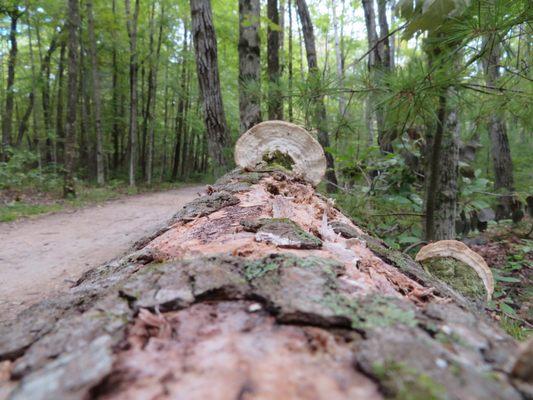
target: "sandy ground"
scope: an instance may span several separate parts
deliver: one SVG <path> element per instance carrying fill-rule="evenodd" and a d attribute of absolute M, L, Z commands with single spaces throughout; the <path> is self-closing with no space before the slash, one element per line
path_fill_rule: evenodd
<path fill-rule="evenodd" d="M 192 186 L 176 190 L 132 196 L 73 211 L 53 214 L 38 218 L 0 224 L 0 321 L 13 318 L 20 311 L 44 298 L 66 289 L 86 271 L 105 262 L 124 254 L 135 241 L 152 232 L 167 220 L 184 204 L 195 198 L 204 189 L 200 186 Z"/>

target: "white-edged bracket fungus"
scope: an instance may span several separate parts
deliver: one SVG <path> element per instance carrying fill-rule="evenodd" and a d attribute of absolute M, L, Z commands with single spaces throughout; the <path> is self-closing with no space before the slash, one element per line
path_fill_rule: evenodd
<path fill-rule="evenodd" d="M 300 176 L 315 186 L 319 184 L 326 171 L 326 160 L 322 146 L 304 128 L 288 122 L 274 120 L 260 123 L 256 125 L 243 134 L 236 143 L 235 152 L 235 162 L 239 167 L 250 170 L 256 169 L 270 159 L 276 161 L 275 159 L 280 157 L 288 160 L 293 173 Z"/>
<path fill-rule="evenodd" d="M 422 247 L 414 259 L 419 262 L 433 258 L 443 258 L 448 257 L 453 258 L 465 264 L 474 270 L 483 282 L 487 293 L 487 300 L 490 300 L 494 290 L 494 280 L 492 272 L 483 258 L 463 243 L 455 240 L 441 240 Z"/>

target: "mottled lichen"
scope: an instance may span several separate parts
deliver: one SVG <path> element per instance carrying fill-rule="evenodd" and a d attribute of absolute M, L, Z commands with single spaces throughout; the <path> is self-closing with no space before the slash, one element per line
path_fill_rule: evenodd
<path fill-rule="evenodd" d="M 369 295 L 362 299 L 351 299 L 344 295 L 333 292 L 324 299 L 326 305 L 339 315 L 345 317 L 350 320 L 352 328 L 366 330 L 397 325 L 416 326 L 417 322 L 414 310 L 405 307 L 404 303 L 400 306 L 396 299 L 374 295 Z"/>
<path fill-rule="evenodd" d="M 406 365 L 402 363 L 393 361 L 389 361 L 384 363 L 378 363 L 373 366 L 373 373 L 378 381 L 384 392 L 386 398 L 398 400 L 442 400 L 447 398 L 445 387 L 439 383 L 434 381 L 430 376 Z"/>

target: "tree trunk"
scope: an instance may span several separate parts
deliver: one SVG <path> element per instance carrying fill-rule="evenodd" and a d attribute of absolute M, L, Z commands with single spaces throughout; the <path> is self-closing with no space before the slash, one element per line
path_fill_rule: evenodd
<path fill-rule="evenodd" d="M 8 58 L 8 63 L 7 80 L 5 98 L 5 107 L 2 119 L 2 148 L 0 161 L 6 161 L 10 158 L 8 152 L 11 145 L 13 122 L 14 96 L 14 88 L 17 57 L 18 50 L 17 41 L 17 25 L 20 13 L 16 8 L 8 12 L 10 20 L 9 40 L 11 45 Z"/>
<path fill-rule="evenodd" d="M 116 172 L 118 168 L 120 160 L 120 138 L 121 136 L 119 120 L 120 117 L 118 107 L 118 79 L 117 50 L 117 40 L 113 39 L 112 62 L 112 99 L 113 121 L 112 133 L 113 139 L 113 168 Z M 112 0 L 112 11 L 115 23 L 117 23 L 116 4 L 116 0 Z"/>
<path fill-rule="evenodd" d="M 261 97 L 260 52 L 260 40 L 259 36 L 260 20 L 260 0 L 239 0 L 239 42 L 238 46 L 239 58 L 239 100 L 240 122 L 240 132 L 243 133 L 261 121 L 261 110 L 260 103 Z"/>
<path fill-rule="evenodd" d="M 151 87 L 152 92 L 151 101 L 148 105 L 149 115 L 149 130 L 146 169 L 146 181 L 148 185 L 151 185 L 153 172 L 154 146 L 155 136 L 154 138 L 156 108 L 157 88 L 157 82 L 159 67 L 159 61 L 163 35 L 163 21 L 165 10 L 164 3 L 161 7 L 161 11 L 158 36 L 155 53 L 155 58 L 151 60 L 149 77 L 150 81 L 149 84 Z"/>
<path fill-rule="evenodd" d="M 331 0 L 332 22 L 333 22 L 335 50 L 336 60 L 337 86 L 342 89 L 344 85 L 343 84 L 343 75 L 344 77 L 343 66 L 342 53 L 340 43 L 339 28 L 339 24 L 336 11 L 336 0 Z M 343 118 L 346 102 L 343 92 L 339 91 L 338 98 L 339 116 L 339 120 Z"/>
<path fill-rule="evenodd" d="M 174 156 L 172 174 L 172 180 L 176 181 L 178 177 L 180 162 L 182 159 L 181 154 L 182 140 L 184 133 L 185 105 L 189 94 L 188 89 L 186 53 L 188 52 L 187 31 L 185 27 L 182 52 L 182 60 L 180 82 L 180 89 L 175 122 L 175 137 Z"/>
<path fill-rule="evenodd" d="M 131 13 L 130 0 L 125 0 L 127 27 L 130 45 L 130 61 L 129 65 L 130 87 L 130 99 L 129 146 L 129 186 L 136 186 L 137 150 L 137 76 L 138 66 L 137 61 L 138 57 L 137 52 L 137 27 L 139 12 L 139 0 L 135 0 L 133 15 Z"/>
<path fill-rule="evenodd" d="M 96 143 L 96 167 L 97 185 L 104 185 L 105 181 L 104 164 L 103 135 L 101 108 L 100 79 L 98 75 L 98 64 L 94 24 L 93 5 L 92 0 L 86 0 L 86 7 L 88 22 L 89 48 L 89 54 L 91 65 L 91 78 L 92 82 L 91 89 L 91 96 L 93 103 L 94 110 L 93 114 Z"/>
<path fill-rule="evenodd" d="M 451 86 L 439 98 L 438 118 L 435 136 L 431 141 L 431 152 L 426 179 L 428 183 L 426 191 L 426 213 L 425 235 L 427 241 L 451 239 L 455 238 L 455 222 L 457 217 L 458 183 L 459 145 L 458 147 L 459 135 L 458 113 L 455 105 L 449 104 L 454 95 L 454 90 Z"/>
<path fill-rule="evenodd" d="M 327 149 L 330 145 L 327 124 L 327 117 L 323 94 L 320 92 L 315 95 L 315 121 L 318 131 L 318 139 L 325 151 L 327 163 L 327 170 L 326 175 L 328 192 L 336 192 L 337 180 L 335 173 L 334 162 L 333 157 Z M 320 74 L 318 67 L 314 31 L 308 7 L 305 0 L 296 0 L 296 3 L 303 33 L 307 57 L 308 68 L 310 77 L 315 81 L 320 80 Z"/>
<path fill-rule="evenodd" d="M 267 28 L 267 68 L 269 85 L 268 102 L 268 116 L 270 120 L 283 120 L 283 101 L 280 77 L 281 77 L 279 53 L 280 51 L 280 23 L 278 5 L 278 0 L 267 0 L 267 18 L 270 20 Z"/>
<path fill-rule="evenodd" d="M 204 108 L 205 124 L 208 141 L 209 152 L 216 171 L 224 170 L 231 164 L 226 152 L 231 142 L 224 111 L 219 79 L 217 45 L 215 30 L 213 24 L 210 0 L 190 0 L 193 40 L 194 42 L 198 80 Z"/>
<path fill-rule="evenodd" d="M 494 189 L 498 192 L 504 192 L 504 195 L 500 197 L 500 203 L 504 208 L 505 214 L 509 216 L 512 199 L 512 193 L 514 189 L 513 166 L 508 137 L 502 111 L 498 110 L 494 110 L 490 115 L 487 129 L 488 131 L 491 144 L 491 152 L 494 176 Z M 501 45 L 498 37 L 494 36 L 486 41 L 485 46 L 487 54 L 484 61 L 485 65 L 485 79 L 488 86 L 495 87 L 500 76 L 499 68 L 501 52 Z"/>
<path fill-rule="evenodd" d="M 28 104 L 25 112 L 20 121 L 18 129 L 18 133 L 16 145 L 19 148 L 22 144 L 23 138 L 28 128 L 28 123 L 31 116 L 34 105 L 34 93 L 35 92 L 31 91 L 28 97 Z"/>
<path fill-rule="evenodd" d="M 518 391 L 519 383 L 506 366 L 516 359 L 518 344 L 482 315 L 476 305 L 431 276 L 407 255 L 393 250 L 361 230 L 303 182 L 288 175 L 238 171 L 223 178 L 203 196 L 182 208 L 164 228 L 137 243 L 136 250 L 122 259 L 85 273 L 69 291 L 29 308 L 11 321 L 0 324 L 0 358 L 7 395 L 12 399 L 44 398 L 131 399 L 140 398 L 187 399 L 336 399 L 377 400 L 385 398 L 420 399 L 525 400 Z M 268 238 L 276 238 L 276 231 L 290 248 L 269 243 Z M 285 194 L 275 196 L 280 207 L 272 207 L 272 190 Z M 294 220 L 281 219 L 288 212 Z M 314 235 L 322 229 L 321 239 Z"/>
<path fill-rule="evenodd" d="M 293 92 L 293 31 L 293 23 L 292 6 L 293 0 L 287 0 L 288 2 L 289 23 L 288 42 L 288 89 L 289 93 L 288 100 L 288 104 L 289 122 L 293 122 L 293 98 L 292 100 Z"/>
<path fill-rule="evenodd" d="M 68 96 L 65 135 L 65 169 L 63 191 L 64 197 L 75 197 L 76 193 L 74 180 L 76 160 L 76 120 L 77 112 L 78 64 L 78 30 L 80 25 L 79 14 L 79 4 L 78 0 L 68 0 L 67 29 L 68 36 L 67 40 L 68 54 L 68 88 L 67 86 Z"/>
<path fill-rule="evenodd" d="M 65 130 L 64 114 L 63 110 L 64 106 L 63 98 L 64 92 L 64 69 L 66 50 L 66 46 L 65 42 L 62 42 L 60 48 L 60 55 L 58 67 L 57 82 L 58 82 L 57 93 L 56 116 L 56 139 L 58 150 L 58 162 L 64 163 L 64 152 Z"/>
<path fill-rule="evenodd" d="M 53 146 L 51 137 L 52 123 L 52 112 L 50 102 L 50 85 L 51 63 L 51 59 L 54 52 L 59 44 L 58 39 L 58 35 L 53 35 L 50 45 L 43 59 L 42 58 L 41 69 L 42 101 L 43 117 L 44 123 L 46 152 L 45 159 L 47 163 L 52 163 L 56 161 L 53 158 Z"/>

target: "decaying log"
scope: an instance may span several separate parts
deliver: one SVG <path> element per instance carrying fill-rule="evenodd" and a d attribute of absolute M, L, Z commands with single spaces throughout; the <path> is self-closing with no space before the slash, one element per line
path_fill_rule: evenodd
<path fill-rule="evenodd" d="M 314 192 L 313 185 L 287 172 L 235 170 L 207 189 L 208 193 L 179 210 L 168 226 L 140 243 L 130 255 L 88 272 L 68 292 L 27 309 L 17 319 L 0 325 L 0 398 L 21 399 L 370 399 L 524 399 L 522 378 L 530 375 L 509 372 L 519 352 L 516 342 L 487 319 L 479 307 L 424 271 L 418 263 L 366 234 L 327 200 Z"/>

